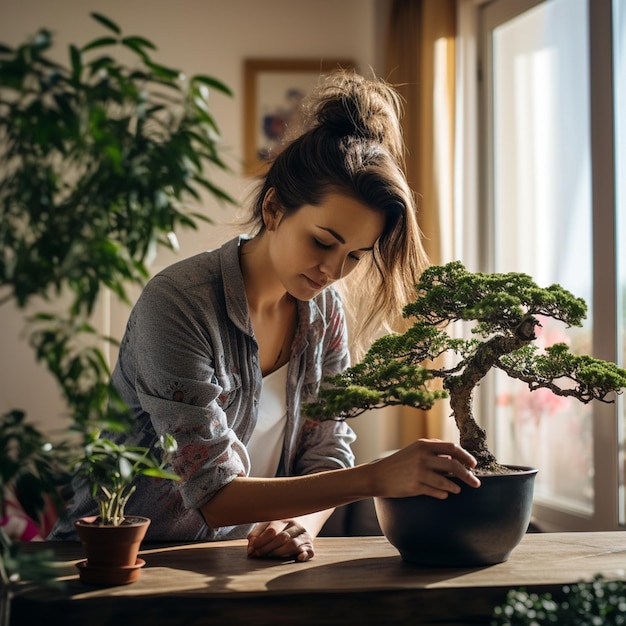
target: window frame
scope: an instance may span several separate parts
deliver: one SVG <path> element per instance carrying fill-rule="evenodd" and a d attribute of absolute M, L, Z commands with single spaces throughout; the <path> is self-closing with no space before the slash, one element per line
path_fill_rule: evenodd
<path fill-rule="evenodd" d="M 477 271 L 493 271 L 494 255 L 493 133 L 492 76 L 490 71 L 492 54 L 490 33 L 496 26 L 548 0 L 458 0 L 459 31 L 457 89 L 459 96 L 457 115 L 457 186 L 455 255 Z M 590 71 L 590 147 L 591 151 L 593 295 L 590 305 L 593 311 L 593 356 L 618 362 L 618 314 L 614 125 L 612 0 L 588 0 L 590 68 L 609 68 L 609 71 Z M 622 397 L 615 404 L 593 403 L 594 498 L 592 515 L 588 516 L 545 503 L 535 503 L 534 520 L 540 529 L 550 531 L 616 530 L 621 528 L 623 506 L 621 426 Z M 476 399 L 476 413 L 485 416 L 485 425 L 493 446 L 497 426 L 492 409 L 493 385 L 486 381 Z M 472 228 L 464 228 L 473 222 L 477 225 Z"/>

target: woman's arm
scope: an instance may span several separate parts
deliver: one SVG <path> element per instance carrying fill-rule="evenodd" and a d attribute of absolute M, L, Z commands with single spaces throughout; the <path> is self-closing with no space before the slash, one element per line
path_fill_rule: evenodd
<path fill-rule="evenodd" d="M 309 475 L 281 478 L 250 478 L 238 477 L 222 488 L 200 508 L 207 524 L 213 528 L 238 524 L 286 519 L 306 515 L 370 497 L 399 497 L 423 495 L 444 499 L 451 493 L 458 493 L 460 487 L 445 475 L 454 475 L 473 487 L 477 487 L 481 484 L 468 468 L 474 467 L 476 462 L 472 456 L 456 444 L 434 440 L 419 440 L 397 452 L 380 460 L 350 468 L 327 471 Z"/>

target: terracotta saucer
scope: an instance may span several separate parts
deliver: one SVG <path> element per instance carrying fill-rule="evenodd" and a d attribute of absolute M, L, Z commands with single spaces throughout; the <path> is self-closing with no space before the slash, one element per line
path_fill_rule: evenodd
<path fill-rule="evenodd" d="M 94 585 L 121 585 L 133 583 L 140 577 L 141 569 L 145 564 L 145 560 L 138 558 L 133 566 L 89 566 L 86 560 L 81 561 L 76 564 L 81 582 Z"/>

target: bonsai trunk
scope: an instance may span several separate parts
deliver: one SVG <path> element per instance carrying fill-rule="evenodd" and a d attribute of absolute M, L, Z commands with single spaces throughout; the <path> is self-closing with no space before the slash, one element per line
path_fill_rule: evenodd
<path fill-rule="evenodd" d="M 467 362 L 461 374 L 449 378 L 444 381 L 444 385 L 450 396 L 450 402 L 452 413 L 460 434 L 460 445 L 474 456 L 477 461 L 477 470 L 484 472 L 502 472 L 502 467 L 488 448 L 486 440 L 486 432 L 478 425 L 473 416 L 472 407 L 474 389 L 491 368 L 495 367 L 500 357 L 510 353 L 522 347 L 535 339 L 534 328 L 539 322 L 530 315 L 521 322 L 510 336 L 498 335 L 478 347 L 475 353 Z"/>
<path fill-rule="evenodd" d="M 475 420 L 472 413 L 473 390 L 477 382 L 465 381 L 466 375 L 452 378 L 447 381 L 446 387 L 450 394 L 450 402 L 452 413 L 459 431 L 461 446 L 475 457 L 477 461 L 477 469 L 483 471 L 496 471 L 499 467 L 496 458 L 489 450 L 486 441 L 486 431 L 479 426 Z"/>

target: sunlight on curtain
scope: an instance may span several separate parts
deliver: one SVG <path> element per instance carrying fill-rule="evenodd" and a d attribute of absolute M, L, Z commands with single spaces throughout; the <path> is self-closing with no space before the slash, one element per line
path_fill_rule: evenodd
<path fill-rule="evenodd" d="M 549 0 L 496 28 L 493 35 L 495 272 L 519 271 L 529 273 L 541 287 L 557 282 L 591 304 L 592 292 L 591 205 L 587 28 L 587 0 Z M 590 513 L 593 502 L 593 458 L 591 408 L 575 401 L 555 396 L 547 390 L 529 392 L 526 387 L 503 376 L 496 377 L 496 447 L 498 457 L 508 463 L 540 467 L 536 487 L 536 501 L 547 500 L 568 510 Z M 566 340 L 575 352 L 591 352 L 591 309 L 583 329 L 565 329 L 562 324 L 546 322 L 540 330 L 539 346 Z"/>
<path fill-rule="evenodd" d="M 387 37 L 387 79 L 397 86 L 405 101 L 404 136 L 408 151 L 407 160 L 407 177 L 418 198 L 419 223 L 424 235 L 425 248 L 432 264 L 451 260 L 453 248 L 454 150 L 456 0 L 394 0 L 391 4 L 390 19 Z M 397 436 L 398 446 L 404 445 L 420 437 L 447 437 L 449 427 L 458 439 L 445 403 L 440 403 L 433 410 L 426 412 L 403 408 Z"/>
<path fill-rule="evenodd" d="M 450 70 L 450 63 L 454 53 L 454 49 L 449 38 L 441 37 L 434 41 L 433 68 L 433 96 L 432 100 L 433 122 L 433 154 L 432 161 L 433 177 L 436 183 L 439 229 L 439 255 L 436 261 L 431 258 L 432 262 L 443 263 L 453 260 L 454 206 L 454 174 L 453 170 L 454 124 L 455 109 L 454 104 L 454 90 L 451 91 L 449 81 L 453 74 Z"/>

